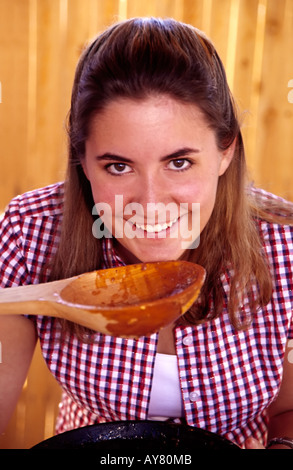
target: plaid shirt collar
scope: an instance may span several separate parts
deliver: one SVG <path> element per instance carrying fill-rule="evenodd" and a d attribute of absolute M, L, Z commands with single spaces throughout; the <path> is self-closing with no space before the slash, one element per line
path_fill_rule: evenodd
<path fill-rule="evenodd" d="M 103 238 L 102 241 L 103 256 L 104 262 L 104 267 L 107 268 L 117 267 L 125 265 L 125 263 L 119 256 L 115 250 L 114 246 L 113 245 L 113 238 Z"/>

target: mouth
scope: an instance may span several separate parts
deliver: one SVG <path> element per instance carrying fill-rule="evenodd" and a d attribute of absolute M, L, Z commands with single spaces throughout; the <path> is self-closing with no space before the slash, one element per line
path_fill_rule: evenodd
<path fill-rule="evenodd" d="M 160 223 L 152 225 L 150 224 L 145 224 L 147 225 L 142 224 L 134 223 L 134 226 L 138 229 L 142 230 L 148 233 L 154 233 L 152 234 L 159 233 L 160 233 L 169 229 L 175 224 L 176 224 L 179 219 L 179 217 L 177 217 L 177 218 L 167 223 L 167 222 L 160 224 Z"/>

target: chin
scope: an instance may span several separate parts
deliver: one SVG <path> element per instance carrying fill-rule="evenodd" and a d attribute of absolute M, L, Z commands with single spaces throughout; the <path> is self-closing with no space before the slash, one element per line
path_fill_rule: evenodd
<path fill-rule="evenodd" d="M 179 251 L 181 252 L 176 251 L 166 252 L 161 252 L 161 251 L 157 253 L 153 251 L 149 253 L 136 252 L 138 253 L 132 253 L 132 259 L 137 261 L 131 261 L 134 262 L 141 262 L 145 263 L 149 262 L 153 262 L 170 261 L 179 259 L 182 255 L 183 255 L 184 251 Z"/>
<path fill-rule="evenodd" d="M 133 264 L 141 262 L 145 263 L 150 262 L 155 262 L 176 260 L 183 256 L 186 251 L 179 246 L 178 247 L 178 243 L 174 244 L 176 246 L 170 246 L 168 247 L 166 243 L 160 243 L 161 246 L 155 246 L 156 243 L 152 243 L 151 246 L 129 246 L 120 244 L 115 248 L 123 260 L 128 264 Z"/>

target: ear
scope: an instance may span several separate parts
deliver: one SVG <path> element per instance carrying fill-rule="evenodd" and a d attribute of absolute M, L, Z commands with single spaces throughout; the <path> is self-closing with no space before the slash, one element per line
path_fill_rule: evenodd
<path fill-rule="evenodd" d="M 234 156 L 237 139 L 237 136 L 232 143 L 226 150 L 222 151 L 220 157 L 221 159 L 219 169 L 219 176 L 223 175 L 229 166 Z"/>

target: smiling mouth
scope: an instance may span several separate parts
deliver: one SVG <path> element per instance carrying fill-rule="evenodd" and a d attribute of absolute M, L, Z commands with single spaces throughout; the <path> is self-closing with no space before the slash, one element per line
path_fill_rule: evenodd
<path fill-rule="evenodd" d="M 141 225 L 137 223 L 134 223 L 134 227 L 135 226 L 139 229 L 143 230 L 148 233 L 159 233 L 165 231 L 169 228 L 170 228 L 177 222 L 179 218 L 177 216 L 177 218 L 167 223 L 151 225 L 152 224 Z"/>

